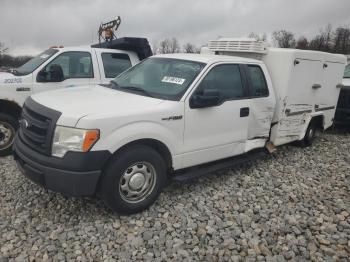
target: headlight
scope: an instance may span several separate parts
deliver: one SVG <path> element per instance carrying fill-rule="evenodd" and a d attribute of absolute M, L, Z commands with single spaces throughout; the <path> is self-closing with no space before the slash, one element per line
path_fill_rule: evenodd
<path fill-rule="evenodd" d="M 89 151 L 94 144 L 96 143 L 99 138 L 99 130 L 88 130 L 84 129 L 72 128 L 60 126 L 56 126 L 52 147 L 52 155 L 58 157 L 63 157 L 68 151 L 85 152 Z"/>

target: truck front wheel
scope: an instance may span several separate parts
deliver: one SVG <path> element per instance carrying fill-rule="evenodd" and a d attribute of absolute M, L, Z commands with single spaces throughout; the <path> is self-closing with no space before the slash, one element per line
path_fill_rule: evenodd
<path fill-rule="evenodd" d="M 12 152 L 12 146 L 14 139 L 16 131 L 17 130 L 19 125 L 17 119 L 11 116 L 6 114 L 0 113 L 0 156 L 6 156 L 11 154 Z"/>
<path fill-rule="evenodd" d="M 122 214 L 130 214 L 142 211 L 154 203 L 166 182 L 166 165 L 163 159 L 159 153 L 150 147 L 142 145 L 136 145 L 125 148 L 115 156 L 105 170 L 100 186 L 100 193 L 103 200 L 112 210 Z"/>

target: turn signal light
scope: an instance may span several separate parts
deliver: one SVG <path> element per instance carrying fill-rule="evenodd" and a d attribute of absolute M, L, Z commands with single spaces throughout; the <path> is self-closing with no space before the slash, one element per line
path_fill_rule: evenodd
<path fill-rule="evenodd" d="M 86 152 L 90 150 L 93 145 L 97 142 L 100 136 L 99 130 L 88 130 L 85 134 L 83 145 L 83 151 Z"/>

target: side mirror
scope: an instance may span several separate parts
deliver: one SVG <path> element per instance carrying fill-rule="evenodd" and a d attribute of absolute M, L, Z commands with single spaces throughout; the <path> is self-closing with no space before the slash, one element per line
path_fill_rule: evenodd
<path fill-rule="evenodd" d="M 64 80 L 64 76 L 63 71 L 61 66 L 56 64 L 52 64 L 47 71 L 45 70 L 40 71 L 37 76 L 37 82 L 61 82 Z"/>
<path fill-rule="evenodd" d="M 193 108 L 202 108 L 216 106 L 220 103 L 220 92 L 216 89 L 204 89 L 202 94 L 194 95 L 191 97 L 190 102 L 190 107 Z"/>

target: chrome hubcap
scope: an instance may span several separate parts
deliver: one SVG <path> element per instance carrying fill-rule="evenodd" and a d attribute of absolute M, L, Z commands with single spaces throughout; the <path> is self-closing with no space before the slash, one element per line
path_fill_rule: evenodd
<path fill-rule="evenodd" d="M 119 191 L 121 196 L 123 200 L 129 203 L 134 203 L 141 202 L 151 194 L 153 190 L 156 183 L 156 173 L 155 169 L 151 163 L 145 162 L 140 162 L 132 165 L 126 169 L 121 178 L 119 184 Z"/>
<path fill-rule="evenodd" d="M 314 130 L 311 128 L 309 131 L 309 139 L 312 139 L 314 135 Z"/>
<path fill-rule="evenodd" d="M 12 145 L 14 138 L 15 131 L 12 126 L 7 123 L 3 122 L 0 121 L 0 149 L 3 150 L 8 148 Z"/>

